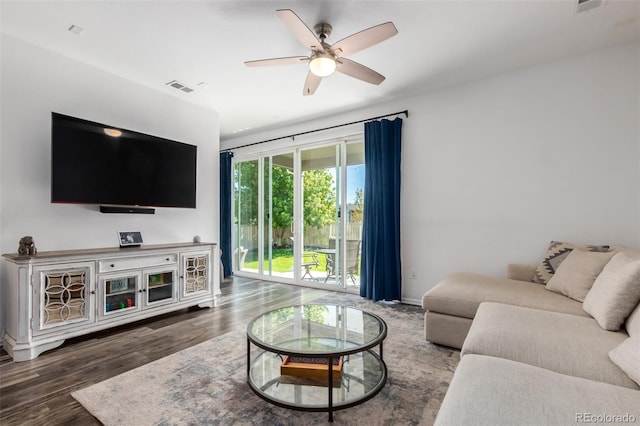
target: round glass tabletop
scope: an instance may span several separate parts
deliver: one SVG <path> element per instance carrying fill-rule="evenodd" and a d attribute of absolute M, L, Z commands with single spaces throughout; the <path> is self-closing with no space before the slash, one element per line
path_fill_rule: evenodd
<path fill-rule="evenodd" d="M 385 339 L 387 332 L 386 323 L 377 315 L 352 307 L 328 304 L 306 304 L 275 309 L 259 316 L 250 322 L 247 328 L 248 339 L 256 345 L 266 350 L 289 355 L 346 355 L 364 351 L 377 345 Z"/>

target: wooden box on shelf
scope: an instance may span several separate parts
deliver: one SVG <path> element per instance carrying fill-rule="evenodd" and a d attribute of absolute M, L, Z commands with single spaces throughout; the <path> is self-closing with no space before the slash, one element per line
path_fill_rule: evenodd
<path fill-rule="evenodd" d="M 317 357 L 285 356 L 281 364 L 281 375 L 286 376 L 294 376 L 310 378 L 320 378 L 326 380 L 328 379 L 328 370 L 329 368 L 328 357 Z M 343 356 L 334 358 L 333 359 L 332 374 L 334 383 L 340 383 L 342 375 Z"/>

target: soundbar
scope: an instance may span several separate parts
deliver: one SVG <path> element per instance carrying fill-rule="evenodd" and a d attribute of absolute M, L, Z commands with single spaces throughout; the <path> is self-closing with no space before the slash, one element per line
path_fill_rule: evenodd
<path fill-rule="evenodd" d="M 100 205 L 100 213 L 116 213 L 139 214 L 154 214 L 156 209 L 152 208 L 143 207 L 113 206 L 106 206 Z"/>

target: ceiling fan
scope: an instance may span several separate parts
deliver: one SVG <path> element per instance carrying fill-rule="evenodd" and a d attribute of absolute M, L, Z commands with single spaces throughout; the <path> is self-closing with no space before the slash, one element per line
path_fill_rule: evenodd
<path fill-rule="evenodd" d="M 331 34 L 332 28 L 328 23 L 320 23 L 314 26 L 315 34 L 292 10 L 279 8 L 276 12 L 282 21 L 299 41 L 307 48 L 311 50 L 311 54 L 307 56 L 284 57 L 249 61 L 245 61 L 246 65 L 251 67 L 281 65 L 308 62 L 309 70 L 304 84 L 303 95 L 312 95 L 318 87 L 323 77 L 329 76 L 336 71 L 378 86 L 386 77 L 361 64 L 344 57 L 374 45 L 395 35 L 399 32 L 391 21 L 361 31 L 330 45 L 324 41 Z"/>

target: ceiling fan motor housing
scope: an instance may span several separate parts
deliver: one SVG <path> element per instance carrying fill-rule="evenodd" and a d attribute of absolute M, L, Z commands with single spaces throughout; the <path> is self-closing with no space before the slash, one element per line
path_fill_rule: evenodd
<path fill-rule="evenodd" d="M 314 30 L 322 42 L 324 43 L 324 40 L 329 37 L 332 31 L 332 28 L 330 24 L 324 23 L 319 23 L 314 26 Z"/>

